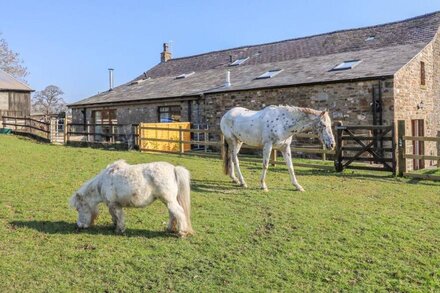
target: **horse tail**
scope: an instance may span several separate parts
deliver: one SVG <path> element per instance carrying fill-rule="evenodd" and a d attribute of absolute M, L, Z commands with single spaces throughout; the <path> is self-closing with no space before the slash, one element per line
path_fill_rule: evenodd
<path fill-rule="evenodd" d="M 225 175 L 229 175 L 231 171 L 231 155 L 229 151 L 229 145 L 225 139 L 224 141 L 224 145 L 222 149 L 223 166 L 224 172 Z"/>
<path fill-rule="evenodd" d="M 174 170 L 177 181 L 178 187 L 178 191 L 177 200 L 180 205 L 183 208 L 187 223 L 187 234 L 194 234 L 194 231 L 192 227 L 190 216 L 191 216 L 190 190 L 190 174 L 188 170 L 181 166 L 177 166 Z"/>

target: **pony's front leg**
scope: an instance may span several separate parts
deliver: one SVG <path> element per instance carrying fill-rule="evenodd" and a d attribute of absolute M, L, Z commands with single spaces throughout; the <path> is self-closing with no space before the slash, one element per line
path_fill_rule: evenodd
<path fill-rule="evenodd" d="M 282 154 L 287 166 L 289 173 L 291 181 L 291 183 L 295 186 L 297 190 L 303 192 L 304 190 L 303 188 L 298 182 L 295 175 L 291 157 L 291 153 L 290 144 L 283 149 L 282 150 Z"/>
<path fill-rule="evenodd" d="M 271 143 L 267 143 L 264 145 L 263 152 L 263 169 L 262 174 L 260 178 L 260 188 L 267 192 L 268 190 L 267 186 L 265 182 L 267 171 L 270 159 L 270 155 L 272 150 L 272 145 Z"/>
<path fill-rule="evenodd" d="M 115 226 L 115 232 L 121 234 L 125 232 L 125 220 L 123 211 L 121 206 L 117 204 L 111 204 L 107 207 L 109 208 L 110 215 L 111 213 L 113 223 Z"/>

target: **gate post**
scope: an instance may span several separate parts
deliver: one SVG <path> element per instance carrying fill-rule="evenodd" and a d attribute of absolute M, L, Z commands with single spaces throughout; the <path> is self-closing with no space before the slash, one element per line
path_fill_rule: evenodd
<path fill-rule="evenodd" d="M 183 144 L 183 139 L 182 126 L 179 126 L 179 154 L 182 155 L 184 151 Z"/>
<path fill-rule="evenodd" d="M 336 123 L 335 121 L 336 133 L 336 149 L 334 163 L 335 169 L 337 172 L 341 172 L 343 171 L 342 158 L 342 131 L 344 130 L 339 128 L 342 126 L 342 122 L 341 121 L 337 121 Z"/>
<path fill-rule="evenodd" d="M 398 123 L 398 174 L 401 178 L 402 177 L 404 172 L 406 172 L 406 160 L 404 156 L 405 156 L 406 150 L 406 146 L 404 138 L 405 134 L 405 121 L 403 120 L 399 120 Z"/>

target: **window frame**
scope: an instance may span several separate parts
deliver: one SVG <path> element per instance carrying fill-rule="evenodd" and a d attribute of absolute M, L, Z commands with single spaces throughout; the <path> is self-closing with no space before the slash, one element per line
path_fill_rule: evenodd
<path fill-rule="evenodd" d="M 233 62 L 228 65 L 230 66 L 238 66 L 242 64 L 248 60 L 249 58 L 250 57 L 246 57 L 244 58 L 239 58 L 234 61 Z"/>
<path fill-rule="evenodd" d="M 350 60 L 346 60 L 340 63 L 333 67 L 330 71 L 343 71 L 352 69 L 360 64 L 363 61 L 360 59 L 354 59 Z M 347 65 L 345 66 L 342 65 L 347 64 L 349 63 L 353 64 L 352 65 L 348 67 Z"/>
<path fill-rule="evenodd" d="M 182 109 L 181 105 L 164 105 L 162 106 L 158 106 L 157 113 L 158 111 L 158 122 L 160 123 L 164 123 L 181 122 L 182 120 Z M 169 114 L 168 116 L 168 118 L 173 121 L 161 121 L 161 114 Z M 178 115 L 180 117 L 179 120 L 173 120 L 172 116 L 174 115 Z M 169 108 L 168 109 L 167 111 L 163 111 L 161 110 L 165 108 Z M 174 111 L 172 110 L 174 107 Z"/>
<path fill-rule="evenodd" d="M 283 71 L 283 69 L 273 69 L 265 72 L 259 76 L 254 79 L 260 80 L 258 79 L 267 79 L 275 77 L 277 75 Z"/>
<path fill-rule="evenodd" d="M 422 86 L 426 86 L 426 68 L 425 63 L 424 61 L 420 61 L 420 85 Z"/>

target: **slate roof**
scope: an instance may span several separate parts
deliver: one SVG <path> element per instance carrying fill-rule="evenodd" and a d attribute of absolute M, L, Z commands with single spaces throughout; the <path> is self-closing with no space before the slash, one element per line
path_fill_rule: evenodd
<path fill-rule="evenodd" d="M 0 91 L 3 90 L 7 90 L 28 91 L 33 91 L 30 87 L 23 83 L 19 81 L 7 73 L 1 70 L 0 71 Z"/>
<path fill-rule="evenodd" d="M 130 82 L 113 89 L 72 104 L 71 106 L 165 98 L 191 96 L 213 92 L 243 90 L 247 89 L 282 86 L 386 76 L 391 76 L 409 61 L 433 39 L 440 26 L 440 11 L 402 21 L 363 28 L 339 31 L 308 37 L 288 40 L 266 44 L 236 48 L 169 60 L 157 65 Z M 335 66 L 345 60 L 362 59 L 361 63 L 352 69 L 343 71 L 329 71 Z M 257 80 L 255 78 L 266 71 L 279 68 L 284 69 L 281 73 L 271 79 Z M 246 62 L 238 66 L 229 66 L 231 55 L 233 59 L 250 57 Z M 224 87 L 226 70 L 231 71 L 231 87 Z M 194 72 L 194 74 L 184 79 L 174 79 L 177 75 Z M 366 41 L 369 36 L 374 36 L 374 40 Z"/>

